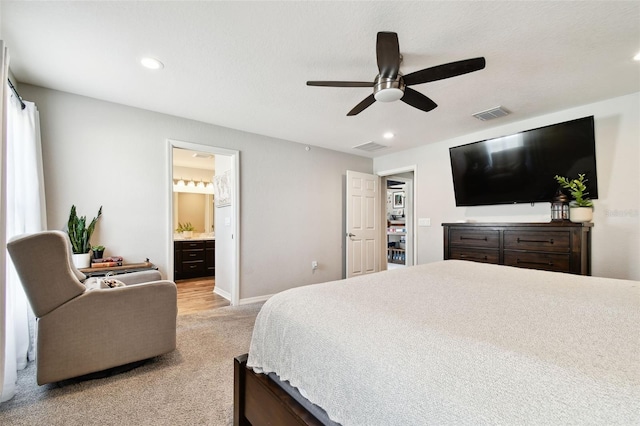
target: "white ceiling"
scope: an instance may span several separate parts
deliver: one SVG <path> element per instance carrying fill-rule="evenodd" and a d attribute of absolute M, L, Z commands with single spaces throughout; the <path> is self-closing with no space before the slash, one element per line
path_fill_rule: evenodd
<path fill-rule="evenodd" d="M 582 104 L 640 91 L 640 63 L 631 59 L 640 49 L 640 1 L 563 2 L 524 1 L 322 2 L 144 2 L 30 2 L 1 1 L 0 6 L 1 22 L 0 33 L 10 49 L 10 67 L 18 81 L 311 145 L 365 155 L 381 155 Z M 306 87 L 306 80 L 340 80 L 373 81 L 377 73 L 375 43 L 377 31 L 398 32 L 404 74 L 435 65 L 484 55 L 487 64 L 484 70 L 436 82 L 413 86 L 440 106 L 427 114 L 400 102 L 376 103 L 357 116 L 347 118 L 346 113 L 372 92 L 369 88 Z M 512 115 L 487 122 L 478 121 L 470 114 L 499 105 L 512 111 Z M 139 59 L 147 54 L 159 58 L 166 68 L 152 72 L 139 66 Z M 370 141 L 391 145 L 388 149 L 369 154 L 351 148 Z M 397 135 L 389 142 L 381 137 L 386 130 Z"/>

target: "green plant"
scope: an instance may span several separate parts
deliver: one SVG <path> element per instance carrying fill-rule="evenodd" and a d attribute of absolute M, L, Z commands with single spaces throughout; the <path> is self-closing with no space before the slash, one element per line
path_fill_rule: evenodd
<path fill-rule="evenodd" d="M 193 231 L 195 230 L 195 227 L 189 222 L 185 222 L 184 224 L 182 223 L 178 223 L 178 227 L 175 232 Z"/>
<path fill-rule="evenodd" d="M 92 246 L 91 249 L 93 251 L 103 251 L 105 250 L 105 246 L 99 245 L 97 246 Z"/>
<path fill-rule="evenodd" d="M 96 224 L 102 213 L 102 205 L 100 208 L 96 217 L 87 225 L 86 216 L 78 217 L 75 205 L 72 205 L 67 226 L 67 230 L 72 246 L 73 254 L 81 254 L 88 253 L 90 249 L 90 239 L 94 231 Z"/>
<path fill-rule="evenodd" d="M 569 204 L 580 207 L 593 207 L 593 201 L 586 196 L 589 194 L 586 190 L 587 188 L 585 182 L 587 182 L 584 174 L 578 174 L 578 179 L 569 179 L 556 175 L 555 178 L 558 183 L 564 188 L 569 190 L 571 196 L 575 199 Z"/>

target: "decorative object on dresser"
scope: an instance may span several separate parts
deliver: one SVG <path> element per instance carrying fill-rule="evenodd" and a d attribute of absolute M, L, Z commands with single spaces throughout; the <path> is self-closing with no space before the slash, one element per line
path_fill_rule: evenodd
<path fill-rule="evenodd" d="M 576 223 L 565 221 L 555 221 L 548 223 L 443 223 L 444 233 L 444 259 L 454 259 L 546 270 L 584 275 L 591 275 L 591 223 Z"/>
<path fill-rule="evenodd" d="M 211 239 L 205 239 L 201 240 L 194 239 L 186 241 L 174 241 L 174 280 L 211 276 L 215 276 L 215 240 Z"/>
<path fill-rule="evenodd" d="M 78 268 L 85 268 L 89 266 L 90 262 L 90 240 L 95 228 L 96 224 L 102 213 L 102 205 L 99 209 L 97 216 L 87 225 L 86 216 L 78 217 L 75 205 L 72 205 L 67 225 L 67 232 L 72 248 L 73 255 L 72 257 L 74 265 Z"/>
<path fill-rule="evenodd" d="M 184 223 L 178 223 L 178 226 L 176 230 L 177 233 L 181 233 L 183 237 L 188 239 L 192 238 L 195 228 L 190 222 L 186 222 Z"/>
<path fill-rule="evenodd" d="M 558 221 L 569 220 L 569 199 L 567 195 L 563 193 L 559 188 L 551 203 L 551 221 Z"/>
<path fill-rule="evenodd" d="M 562 187 L 569 190 L 571 195 L 575 199 L 570 202 L 570 220 L 573 222 L 590 222 L 593 218 L 593 203 L 591 199 L 586 196 L 590 193 L 587 191 L 585 174 L 578 174 L 578 178 L 574 179 L 569 179 L 556 175 L 555 178 Z"/>

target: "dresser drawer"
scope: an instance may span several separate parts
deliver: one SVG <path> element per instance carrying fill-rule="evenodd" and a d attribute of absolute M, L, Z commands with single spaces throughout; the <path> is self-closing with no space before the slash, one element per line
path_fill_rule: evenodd
<path fill-rule="evenodd" d="M 570 232 L 535 232 L 519 231 L 504 231 L 504 249 L 552 252 L 566 253 L 570 252 Z"/>
<path fill-rule="evenodd" d="M 182 261 L 182 271 L 185 275 L 190 276 L 193 274 L 202 274 L 205 270 L 205 264 L 203 260 L 198 261 Z"/>
<path fill-rule="evenodd" d="M 188 250 L 199 249 L 204 250 L 205 248 L 205 241 L 199 240 L 201 241 L 182 241 L 181 244 L 181 249 L 184 250 Z"/>
<path fill-rule="evenodd" d="M 450 244 L 457 246 L 493 248 L 499 248 L 500 240 L 500 235 L 498 230 L 484 230 L 462 229 L 454 229 L 451 230 L 450 237 Z"/>
<path fill-rule="evenodd" d="M 519 252 L 505 250 L 504 255 L 504 265 L 533 269 L 537 269 L 560 272 L 570 272 L 570 254 L 542 253 Z"/>
<path fill-rule="evenodd" d="M 497 250 L 474 249 L 468 248 L 452 247 L 450 251 L 450 259 L 466 260 L 484 263 L 499 264 L 499 251 Z"/>
<path fill-rule="evenodd" d="M 203 262 L 205 259 L 205 250 L 203 249 L 196 249 L 194 250 L 182 250 L 182 253 L 181 258 L 183 262 L 190 261 L 202 260 Z"/>

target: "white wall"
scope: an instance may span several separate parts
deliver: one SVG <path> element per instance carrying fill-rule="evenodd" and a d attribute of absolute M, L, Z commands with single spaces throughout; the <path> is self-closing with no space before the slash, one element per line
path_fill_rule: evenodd
<path fill-rule="evenodd" d="M 216 269 L 216 279 L 215 292 L 228 299 L 231 299 L 233 280 L 233 272 L 232 268 L 235 255 L 231 249 L 224 250 L 224 247 L 233 247 L 233 229 L 234 209 L 230 206 L 215 207 L 216 251 L 215 255 Z M 215 175 L 222 175 L 226 172 L 232 170 L 232 157 L 221 155 L 215 155 Z M 236 182 L 230 181 L 230 187 L 234 186 Z M 237 201 L 232 199 L 231 202 L 234 203 Z M 233 180 L 233 175 L 231 174 L 231 180 Z"/>
<path fill-rule="evenodd" d="M 516 122 L 414 149 L 374 159 L 374 171 L 387 170 L 417 164 L 416 179 L 416 209 L 419 218 L 431 218 L 432 227 L 418 227 L 416 233 L 418 240 L 418 263 L 432 262 L 443 258 L 443 233 L 441 223 L 460 220 L 526 222 L 548 222 L 550 218 L 550 203 L 507 205 L 470 207 L 456 207 L 451 176 L 451 169 L 448 149 L 451 147 L 591 115 L 595 115 L 596 146 L 599 199 L 594 201 L 595 206 L 592 245 L 593 275 L 640 280 L 640 93 L 629 95 L 549 114 L 532 119 Z M 488 122 L 486 126 L 499 125 L 500 118 L 492 122 Z"/>
<path fill-rule="evenodd" d="M 132 262 L 147 258 L 158 265 L 164 277 L 168 268 L 168 233 L 173 231 L 169 222 L 168 159 L 167 138 L 240 151 L 241 230 L 240 299 L 263 296 L 296 286 L 341 278 L 343 271 L 343 177 L 347 169 L 368 173 L 372 171 L 372 159 L 313 147 L 307 152 L 304 145 L 79 96 L 23 84 L 20 88 L 23 97 L 36 103 L 40 111 L 48 224 L 50 229 L 63 229 L 72 203 L 76 205 L 80 214 L 93 215 L 103 205 L 103 213 L 92 241 L 99 241 Z M 311 260 L 318 260 L 320 268 L 312 274 Z"/>

